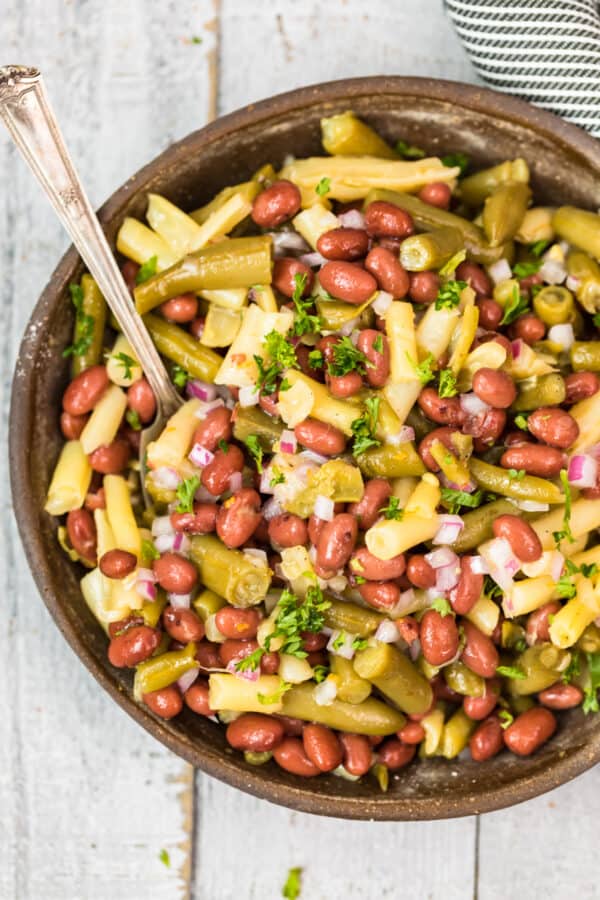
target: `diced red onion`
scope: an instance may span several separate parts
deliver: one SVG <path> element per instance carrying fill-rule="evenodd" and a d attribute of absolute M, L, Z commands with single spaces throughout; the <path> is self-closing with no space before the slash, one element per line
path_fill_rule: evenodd
<path fill-rule="evenodd" d="M 512 355 L 515 360 L 520 356 L 524 342 L 520 338 L 511 342 L 511 349 Z"/>
<path fill-rule="evenodd" d="M 550 258 L 545 258 L 538 272 L 543 281 L 551 285 L 555 285 L 562 284 L 565 280 L 567 276 L 567 272 L 566 268 L 562 262 L 558 260 Z"/>
<path fill-rule="evenodd" d="M 350 339 L 351 343 L 355 346 L 357 345 L 360 334 L 360 332 L 358 329 L 354 329 L 350 335 Z"/>
<path fill-rule="evenodd" d="M 470 560 L 470 569 L 473 574 L 488 574 L 488 567 L 484 559 L 479 555 L 473 555 Z"/>
<path fill-rule="evenodd" d="M 334 501 L 327 497 L 322 495 L 317 495 L 314 505 L 314 515 L 320 519 L 326 521 L 332 521 L 334 517 Z"/>
<path fill-rule="evenodd" d="M 316 547 L 313 545 L 311 545 L 308 551 L 308 556 L 310 561 L 314 564 L 316 560 Z"/>
<path fill-rule="evenodd" d="M 327 678 L 314 687 L 313 697 L 317 705 L 322 706 L 330 706 L 337 697 L 337 686 L 336 681 L 332 678 Z"/>
<path fill-rule="evenodd" d="M 233 472 L 229 479 L 229 489 L 231 493 L 235 493 L 241 489 L 243 484 L 243 476 L 241 472 Z"/>
<path fill-rule="evenodd" d="M 261 476 L 259 488 L 262 494 L 274 494 L 274 486 L 271 485 L 271 481 L 273 476 L 272 470 L 270 466 L 263 468 Z"/>
<path fill-rule="evenodd" d="M 267 565 L 268 561 L 266 552 L 258 548 L 245 548 L 242 552 L 245 557 L 253 564 L 259 566 Z"/>
<path fill-rule="evenodd" d="M 421 653 L 421 641 L 417 639 L 412 641 L 409 645 L 409 655 L 412 661 L 416 662 L 419 657 Z"/>
<path fill-rule="evenodd" d="M 285 256 L 289 250 L 305 253 L 309 248 L 302 236 L 297 232 L 291 230 L 289 231 L 270 232 L 269 235 L 272 239 L 274 257 Z"/>
<path fill-rule="evenodd" d="M 188 382 L 186 386 L 186 392 L 188 396 L 199 399 L 205 402 L 213 402 L 217 397 L 216 385 L 195 379 Z"/>
<path fill-rule="evenodd" d="M 447 566 L 459 564 L 459 557 L 450 548 L 445 546 L 426 554 L 424 558 L 432 568 L 437 569 Z"/>
<path fill-rule="evenodd" d="M 206 489 L 203 485 L 199 485 L 194 495 L 194 500 L 198 502 L 215 502 L 215 495 Z"/>
<path fill-rule="evenodd" d="M 415 432 L 413 427 L 405 425 L 402 425 L 397 433 L 389 436 L 388 439 L 388 443 L 396 446 L 404 444 L 415 440 Z"/>
<path fill-rule="evenodd" d="M 162 554 L 163 553 L 172 551 L 175 538 L 175 532 L 171 534 L 162 534 L 155 537 L 154 544 L 157 551 Z"/>
<path fill-rule="evenodd" d="M 174 530 L 170 520 L 170 516 L 160 516 L 153 519 L 151 526 L 151 532 L 154 538 L 160 535 L 168 534 L 173 535 Z"/>
<path fill-rule="evenodd" d="M 214 454 L 198 443 L 195 443 L 188 455 L 188 458 L 196 467 L 203 468 L 211 463 L 214 458 Z"/>
<path fill-rule="evenodd" d="M 565 284 L 567 288 L 571 291 L 575 292 L 581 284 L 581 279 L 578 278 L 572 275 L 569 275 L 566 280 Z"/>
<path fill-rule="evenodd" d="M 306 253 L 298 257 L 299 261 L 312 268 L 321 266 L 327 262 L 326 258 L 321 255 L 320 253 L 315 251 L 315 252 Z"/>
<path fill-rule="evenodd" d="M 410 588 L 400 594 L 398 601 L 393 608 L 386 611 L 389 616 L 394 619 L 404 616 L 409 610 L 413 610 L 415 608 L 416 600 L 414 589 Z"/>
<path fill-rule="evenodd" d="M 337 596 L 337 599 L 343 600 L 346 599 L 340 595 L 344 591 L 348 584 L 348 579 L 343 575 L 337 574 L 327 580 L 328 591 Z"/>
<path fill-rule="evenodd" d="M 190 541 L 188 537 L 182 532 L 177 532 L 174 537 L 173 544 L 173 550 L 178 553 L 185 554 L 189 552 L 190 546 Z"/>
<path fill-rule="evenodd" d="M 199 668 L 197 667 L 191 669 L 186 672 L 177 680 L 177 684 L 182 693 L 184 695 L 187 691 L 194 683 L 197 679 L 199 674 Z"/>
<path fill-rule="evenodd" d="M 505 538 L 496 538 L 480 547 L 480 553 L 489 568 L 489 574 L 504 591 L 508 591 L 512 588 L 513 576 L 520 570 L 521 562 L 513 553 L 510 545 Z"/>
<path fill-rule="evenodd" d="M 178 472 L 173 468 L 165 466 L 161 466 L 154 470 L 151 474 L 152 479 L 156 487 L 168 490 L 176 490 L 182 479 Z"/>
<path fill-rule="evenodd" d="M 293 431 L 285 429 L 280 436 L 279 444 L 280 452 L 285 453 L 292 454 L 296 453 L 297 447 L 297 440 Z"/>
<path fill-rule="evenodd" d="M 136 581 L 149 581 L 154 583 L 158 580 L 153 570 L 152 569 L 140 567 L 136 571 Z"/>
<path fill-rule="evenodd" d="M 440 526 L 432 542 L 434 545 L 445 544 L 451 544 L 455 542 L 464 527 L 464 523 L 461 517 L 457 515 L 444 514 L 439 516 L 440 522 Z"/>
<path fill-rule="evenodd" d="M 596 486 L 598 471 L 598 461 L 592 456 L 585 454 L 576 454 L 569 459 L 568 474 L 568 480 L 571 485 L 580 488 L 590 488 Z"/>
<path fill-rule="evenodd" d="M 265 503 L 262 509 L 262 513 L 264 518 L 268 521 L 273 518 L 283 513 L 283 509 L 278 500 L 273 497 Z"/>
<path fill-rule="evenodd" d="M 327 645 L 327 650 L 334 655 L 340 656 L 346 659 L 352 659 L 355 653 L 355 649 L 353 643 L 356 635 L 336 629 L 332 633 Z M 332 646 L 338 641 L 339 646 Z"/>
<path fill-rule="evenodd" d="M 203 402 L 199 409 L 195 412 L 195 417 L 201 419 L 205 419 L 213 410 L 224 406 L 225 404 L 223 398 L 217 397 L 216 399 L 207 402 Z"/>
<path fill-rule="evenodd" d="M 384 317 L 393 300 L 393 295 L 387 292 L 382 291 L 378 291 L 375 299 L 371 305 L 373 310 L 379 317 Z"/>
<path fill-rule="evenodd" d="M 575 340 L 573 325 L 569 323 L 563 323 L 551 327 L 548 332 L 547 339 L 560 345 L 565 350 L 570 349 Z"/>
<path fill-rule="evenodd" d="M 358 327 L 360 321 L 358 317 L 357 317 L 350 320 L 342 325 L 339 330 L 339 334 L 347 337 L 350 336 L 353 330 Z"/>
<path fill-rule="evenodd" d="M 246 408 L 256 406 L 259 402 L 259 394 L 254 385 L 240 387 L 238 398 L 240 406 Z"/>
<path fill-rule="evenodd" d="M 171 606 L 177 609 L 190 609 L 192 593 L 184 593 L 186 594 L 169 592 L 167 598 Z"/>
<path fill-rule="evenodd" d="M 488 267 L 488 273 L 494 283 L 494 285 L 506 280 L 511 279 L 512 275 L 511 266 L 505 258 L 498 260 Z"/>
<path fill-rule="evenodd" d="M 136 587 L 136 592 L 144 599 L 152 603 L 156 599 L 157 591 L 154 582 L 147 580 L 137 582 Z"/>
<path fill-rule="evenodd" d="M 478 488 L 475 482 L 468 482 L 465 484 L 459 484 L 448 479 L 441 471 L 437 476 L 444 487 L 454 490 L 459 490 L 468 493 L 472 493 Z"/>
<path fill-rule="evenodd" d="M 459 399 L 462 410 L 469 415 L 474 416 L 490 410 L 491 406 L 486 403 L 473 392 L 460 395 Z"/>
<path fill-rule="evenodd" d="M 514 503 L 516 507 L 523 511 L 530 512 L 548 512 L 550 507 L 548 503 L 541 503 L 537 501 L 525 500 L 515 500 Z"/>
<path fill-rule="evenodd" d="M 452 590 L 458 583 L 460 575 L 460 566 L 453 563 L 452 565 L 444 566 L 436 570 L 436 582 L 435 586 L 438 591 L 442 593 Z"/>
<path fill-rule="evenodd" d="M 563 572 L 565 561 L 563 554 L 558 551 L 553 551 L 550 569 L 550 574 L 553 581 L 558 582 Z"/>
<path fill-rule="evenodd" d="M 236 667 L 240 659 L 231 659 L 225 669 L 230 673 L 239 678 L 253 682 L 257 681 L 261 674 L 259 665 L 254 669 L 249 668 L 242 670 L 238 670 Z"/>
<path fill-rule="evenodd" d="M 388 619 L 384 619 L 380 623 L 374 635 L 375 639 L 383 643 L 392 643 L 400 639 L 400 634 L 396 625 L 394 622 Z"/>
<path fill-rule="evenodd" d="M 365 220 L 363 215 L 358 209 L 351 209 L 337 215 L 341 227 L 363 230 L 365 229 Z"/>

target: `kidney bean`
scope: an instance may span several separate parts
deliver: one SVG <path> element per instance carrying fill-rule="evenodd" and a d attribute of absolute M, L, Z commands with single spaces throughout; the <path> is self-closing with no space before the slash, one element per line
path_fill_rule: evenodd
<path fill-rule="evenodd" d="M 80 416 L 91 412 L 110 383 L 105 365 L 97 365 L 86 369 L 73 379 L 64 393 L 62 403 L 64 411 L 74 416 Z"/>
<path fill-rule="evenodd" d="M 504 446 L 508 448 L 525 446 L 531 444 L 531 437 L 529 433 L 525 433 L 519 430 L 516 430 L 511 432 L 506 433 L 503 439 Z"/>
<path fill-rule="evenodd" d="M 406 566 L 405 558 L 402 553 L 388 560 L 381 560 L 376 557 L 365 547 L 359 547 L 353 554 L 349 564 L 349 568 L 352 573 L 366 579 L 367 581 L 386 580 L 398 578 L 404 573 Z"/>
<path fill-rule="evenodd" d="M 254 489 L 242 488 L 225 501 L 217 513 L 216 526 L 217 534 L 226 546 L 230 548 L 238 548 L 250 538 L 261 520 L 260 506 L 261 502 L 260 496 Z"/>
<path fill-rule="evenodd" d="M 119 668 L 127 667 L 131 668 L 150 657 L 158 647 L 162 636 L 159 631 L 143 624 L 126 629 L 123 633 L 112 638 L 108 650 L 108 658 L 112 665 Z"/>
<path fill-rule="evenodd" d="M 177 531 L 181 531 L 187 534 L 207 534 L 215 531 L 218 508 L 217 504 L 202 502 L 194 504 L 194 511 L 191 513 L 171 513 L 170 520 L 172 527 Z"/>
<path fill-rule="evenodd" d="M 303 648 L 307 653 L 315 652 L 324 649 L 328 642 L 328 636 L 321 632 L 302 632 Z"/>
<path fill-rule="evenodd" d="M 306 281 L 302 296 L 307 296 L 310 292 L 314 279 L 314 275 L 309 266 L 297 259 L 292 257 L 283 257 L 274 260 L 272 276 L 272 285 L 286 297 L 291 298 L 296 288 L 296 276 L 306 275 Z"/>
<path fill-rule="evenodd" d="M 460 574 L 458 583 L 455 588 L 451 590 L 449 598 L 453 609 L 458 615 L 466 615 L 472 608 L 478 600 L 483 589 L 484 578 L 482 574 L 473 572 L 472 567 L 473 557 L 469 556 L 463 556 L 460 560 Z"/>
<path fill-rule="evenodd" d="M 368 363 L 365 368 L 365 378 L 372 387 L 382 388 L 389 378 L 390 370 L 390 353 L 388 339 L 375 329 L 364 329 L 359 334 L 356 347 L 367 357 Z M 381 350 L 376 349 L 381 345 Z"/>
<path fill-rule="evenodd" d="M 240 609 L 229 606 L 224 606 L 215 614 L 215 623 L 217 628 L 226 638 L 242 640 L 246 640 L 255 638 L 261 619 L 259 612 L 255 609 Z"/>
<path fill-rule="evenodd" d="M 482 328 L 494 331 L 499 326 L 503 316 L 503 309 L 500 304 L 489 297 L 482 297 L 477 299 L 476 304 L 479 310 L 479 324 Z"/>
<path fill-rule="evenodd" d="M 404 616 L 398 619 L 397 619 L 395 623 L 402 639 L 408 644 L 410 644 L 414 641 L 419 639 L 420 630 L 418 621 L 411 616 Z"/>
<path fill-rule="evenodd" d="M 341 261 L 352 261 L 364 257 L 368 252 L 369 239 L 366 231 L 362 229 L 339 227 L 324 233 L 319 237 L 316 247 L 317 251 L 328 260 Z"/>
<path fill-rule="evenodd" d="M 595 372 L 575 372 L 566 376 L 565 380 L 566 394 L 565 402 L 570 404 L 575 403 L 592 396 L 597 393 L 600 388 L 600 379 Z"/>
<path fill-rule="evenodd" d="M 133 411 L 137 413 L 141 423 L 145 424 L 153 420 L 156 412 L 156 400 L 153 392 L 148 382 L 145 378 L 141 378 L 127 389 L 127 399 L 128 407 Z"/>
<path fill-rule="evenodd" d="M 311 762 L 322 772 L 329 772 L 336 768 L 342 763 L 343 755 L 343 749 L 335 733 L 329 728 L 321 724 L 307 724 L 303 731 L 303 744 L 306 755 Z"/>
<path fill-rule="evenodd" d="M 387 739 L 378 747 L 377 754 L 379 762 L 386 766 L 390 771 L 396 771 L 408 765 L 412 760 L 416 751 L 416 745 L 403 743 L 398 739 L 393 737 Z"/>
<path fill-rule="evenodd" d="M 418 448 L 418 452 L 423 462 L 431 472 L 438 472 L 440 468 L 438 464 L 434 459 L 430 451 L 431 447 L 436 440 L 440 441 L 446 448 L 452 452 L 456 453 L 456 449 L 452 442 L 452 436 L 459 433 L 456 428 L 446 426 L 434 429 L 425 436 L 420 443 Z"/>
<path fill-rule="evenodd" d="M 284 739 L 284 725 L 276 718 L 258 713 L 244 713 L 228 725 L 226 732 L 226 739 L 233 748 L 241 751 L 260 752 L 267 752 L 273 750 Z"/>
<path fill-rule="evenodd" d="M 366 530 L 370 528 L 380 516 L 380 511 L 386 504 L 391 494 L 391 485 L 385 478 L 375 478 L 368 481 L 365 486 L 363 495 L 360 501 L 352 503 L 348 506 L 348 512 L 355 516 L 361 529 Z"/>
<path fill-rule="evenodd" d="M 518 716 L 504 732 L 504 743 L 514 753 L 520 756 L 528 756 L 534 752 L 553 735 L 557 726 L 556 718 L 546 707 L 533 707 Z"/>
<path fill-rule="evenodd" d="M 346 444 L 346 438 L 340 430 L 330 425 L 308 417 L 294 428 L 294 434 L 299 442 L 308 449 L 325 456 L 335 456 L 340 454 L 344 451 Z"/>
<path fill-rule="evenodd" d="M 262 391 L 259 395 L 259 406 L 272 417 L 278 417 L 278 402 L 279 396 L 277 391 L 272 394 L 266 394 Z"/>
<path fill-rule="evenodd" d="M 389 237 L 404 238 L 414 233 L 414 222 L 409 213 L 390 203 L 383 201 L 374 201 L 367 206 L 364 215 L 367 232 L 373 237 Z"/>
<path fill-rule="evenodd" d="M 86 509 L 93 513 L 97 509 L 102 509 L 106 508 L 106 505 L 104 488 L 100 488 L 97 492 L 90 492 L 86 495 L 85 504 L 84 503 Z"/>
<path fill-rule="evenodd" d="M 117 622 L 111 622 L 108 626 L 108 630 L 109 638 L 112 639 L 120 634 L 133 627 L 146 624 L 142 616 L 131 615 Z"/>
<path fill-rule="evenodd" d="M 184 557 L 172 552 L 167 552 L 153 562 L 153 570 L 161 587 L 168 592 L 185 594 L 190 592 L 196 584 L 198 579 L 198 574 L 194 565 Z"/>
<path fill-rule="evenodd" d="M 489 277 L 483 268 L 479 265 L 470 261 L 462 261 L 456 269 L 455 278 L 467 282 L 468 286 L 476 293 L 478 299 L 490 297 L 493 290 L 493 286 Z"/>
<path fill-rule="evenodd" d="M 454 617 L 450 614 L 443 616 L 435 610 L 429 609 L 424 614 L 420 623 L 420 638 L 423 657 L 433 666 L 441 666 L 453 659 L 457 654 L 459 643 L 458 631 Z"/>
<path fill-rule="evenodd" d="M 313 515 L 310 516 L 308 523 L 308 535 L 311 543 L 316 546 L 326 521 L 319 518 Z"/>
<path fill-rule="evenodd" d="M 78 440 L 88 420 L 88 415 L 74 416 L 65 412 L 63 412 L 60 417 L 60 425 L 62 433 L 67 441 Z"/>
<path fill-rule="evenodd" d="M 125 440 L 121 438 L 117 438 L 111 444 L 100 446 L 90 454 L 88 457 L 93 470 L 102 474 L 118 474 L 124 470 L 128 463 L 131 456 L 131 449 L 129 443 Z"/>
<path fill-rule="evenodd" d="M 175 608 L 172 606 L 167 606 L 163 612 L 162 619 L 163 625 L 167 633 L 175 640 L 185 645 L 191 642 L 199 641 L 204 637 L 205 633 L 204 625 L 198 616 L 193 610 L 185 608 Z"/>
<path fill-rule="evenodd" d="M 66 521 L 66 526 L 69 542 L 72 547 L 82 558 L 95 563 L 96 559 L 97 536 L 95 523 L 93 517 L 89 511 L 85 509 L 79 509 L 77 510 L 72 510 L 68 513 Z"/>
<path fill-rule="evenodd" d="M 496 518 L 493 523 L 493 532 L 496 537 L 506 539 L 509 543 L 514 554 L 524 562 L 534 562 L 542 557 L 543 549 L 539 537 L 528 522 L 516 515 L 505 514 Z"/>
<path fill-rule="evenodd" d="M 193 438 L 193 444 L 199 444 L 210 452 L 214 452 L 218 446 L 220 441 L 230 441 L 232 434 L 232 420 L 231 411 L 224 406 L 212 409 L 196 428 Z"/>
<path fill-rule="evenodd" d="M 131 260 L 126 260 L 121 267 L 121 274 L 131 294 L 136 286 L 136 277 L 140 269 L 140 265 Z"/>
<path fill-rule="evenodd" d="M 438 208 L 448 210 L 450 205 L 452 194 L 450 186 L 445 182 L 431 182 L 423 187 L 419 192 L 418 196 L 423 202 Z"/>
<path fill-rule="evenodd" d="M 566 464 L 566 455 L 558 449 L 551 447 L 527 442 L 519 446 L 512 446 L 504 452 L 500 460 L 501 467 L 509 469 L 523 470 L 529 474 L 547 478 L 555 477 Z"/>
<path fill-rule="evenodd" d="M 543 643 L 550 640 L 550 617 L 556 615 L 561 608 L 559 603 L 555 602 L 549 602 L 530 613 L 527 619 L 526 630 L 526 640 L 529 646 L 539 643 Z"/>
<path fill-rule="evenodd" d="M 204 331 L 205 325 L 205 317 L 195 317 L 190 324 L 189 329 L 190 333 L 199 341 L 202 336 Z"/>
<path fill-rule="evenodd" d="M 164 318 L 175 323 L 182 324 L 190 322 L 197 316 L 198 308 L 198 301 L 196 297 L 193 293 L 185 293 L 171 298 L 160 305 L 159 309 Z"/>
<path fill-rule="evenodd" d="M 437 423 L 445 425 L 458 425 L 464 420 L 464 414 L 458 397 L 441 398 L 434 388 L 426 387 L 422 389 L 417 401 L 420 407 L 428 418 Z"/>
<path fill-rule="evenodd" d="M 436 575 L 435 571 L 427 561 L 422 554 L 414 554 L 408 560 L 406 574 L 412 585 L 418 588 L 425 590 L 434 586 L 436 581 Z"/>
<path fill-rule="evenodd" d="M 309 358 L 309 354 L 313 348 L 299 343 L 295 348 L 298 364 L 303 373 L 320 382 L 324 381 L 324 374 L 322 369 L 318 368 L 314 368 L 310 365 Z"/>
<path fill-rule="evenodd" d="M 207 717 L 215 715 L 216 711 L 211 709 L 209 703 L 209 684 L 203 680 L 199 679 L 187 689 L 184 695 L 185 704 L 194 712 Z"/>
<path fill-rule="evenodd" d="M 319 273 L 319 280 L 322 287 L 335 298 L 353 304 L 359 305 L 369 299 L 377 289 L 377 284 L 374 277 L 364 269 L 353 263 L 338 261 L 324 263 Z"/>
<path fill-rule="evenodd" d="M 514 381 L 505 371 L 482 367 L 473 375 L 473 391 L 484 402 L 495 408 L 506 409 L 515 401 L 517 391 Z"/>
<path fill-rule="evenodd" d="M 229 444 L 227 450 L 217 449 L 211 462 L 202 470 L 201 483 L 210 493 L 216 496 L 221 494 L 228 489 L 231 476 L 236 472 L 242 472 L 244 465 L 244 454 L 236 444 Z"/>
<path fill-rule="evenodd" d="M 406 296 L 410 285 L 409 275 L 400 263 L 397 252 L 382 246 L 377 246 L 368 253 L 364 263 L 365 268 L 375 279 L 380 290 L 387 292 L 395 299 L 401 299 Z"/>
<path fill-rule="evenodd" d="M 392 609 L 398 603 L 400 595 L 400 589 L 396 583 L 392 581 L 369 581 L 356 586 L 364 601 L 374 608 L 383 609 Z"/>
<path fill-rule="evenodd" d="M 282 723 L 284 730 L 286 736 L 302 737 L 305 722 L 299 719 L 279 714 L 275 714 L 275 718 Z"/>
<path fill-rule="evenodd" d="M 262 674 L 275 674 L 278 672 L 280 664 L 280 658 L 279 653 L 272 651 L 262 654 L 260 662 L 260 670 Z"/>
<path fill-rule="evenodd" d="M 512 339 L 520 339 L 530 345 L 543 339 L 546 331 L 546 327 L 540 318 L 532 314 L 526 314 L 521 316 L 510 326 L 509 333 Z"/>
<path fill-rule="evenodd" d="M 219 651 L 220 667 L 228 667 L 232 663 L 238 663 L 259 648 L 256 640 L 231 639 L 229 638 L 219 645 Z"/>
<path fill-rule="evenodd" d="M 278 226 L 292 217 L 299 211 L 301 204 L 301 196 L 298 187 L 288 180 L 280 180 L 274 182 L 257 196 L 253 202 L 251 216 L 254 222 L 262 228 L 271 229 Z"/>
<path fill-rule="evenodd" d="M 567 449 L 572 446 L 579 434 L 579 427 L 575 419 L 568 413 L 558 408 L 550 407 L 542 407 L 531 414 L 527 421 L 529 431 L 539 440 L 553 447 L 561 449 Z"/>
<path fill-rule="evenodd" d="M 222 667 L 220 657 L 218 644 L 203 640 L 198 644 L 196 652 L 195 659 L 200 663 L 200 671 L 208 675 L 211 669 L 218 669 Z"/>
<path fill-rule="evenodd" d="M 460 658 L 464 664 L 474 672 L 484 678 L 490 678 L 494 676 L 499 662 L 498 652 L 491 639 L 465 618 L 462 623 L 466 641 Z"/>
<path fill-rule="evenodd" d="M 573 708 L 579 705 L 583 699 L 583 692 L 580 687 L 574 684 L 568 684 L 557 682 L 539 693 L 538 698 L 539 702 L 545 707 L 555 710 L 563 710 Z"/>
<path fill-rule="evenodd" d="M 499 438 L 506 425 L 506 413 L 500 409 L 491 409 L 473 416 L 467 416 L 463 424 L 462 429 L 463 433 L 472 435 L 475 439 L 476 448 L 479 452 L 483 452 Z"/>
<path fill-rule="evenodd" d="M 273 749 L 273 757 L 281 768 L 295 775 L 303 777 L 313 777 L 319 774 L 321 770 L 309 759 L 305 752 L 303 742 L 299 737 L 287 736 Z"/>
<path fill-rule="evenodd" d="M 422 271 L 424 272 L 409 273 L 409 296 L 414 302 L 422 304 L 431 304 L 436 300 L 440 285 L 440 279 L 438 273 L 431 271 Z"/>
<path fill-rule="evenodd" d="M 418 722 L 408 722 L 401 730 L 397 732 L 397 737 L 405 744 L 417 745 L 423 741 L 425 737 L 425 731 L 422 725 Z"/>
<path fill-rule="evenodd" d="M 358 529 L 357 521 L 351 514 L 343 513 L 335 516 L 332 520 L 325 523 L 321 531 L 316 548 L 316 560 L 323 569 L 336 571 L 344 567 L 348 561 L 356 544 Z"/>
<path fill-rule="evenodd" d="M 496 706 L 501 689 L 500 679 L 496 678 L 485 681 L 485 694 L 481 697 L 465 697 L 463 701 L 463 707 L 465 712 L 472 720 L 481 721 L 489 716 Z"/>
<path fill-rule="evenodd" d="M 330 392 L 336 399 L 345 399 L 358 393 L 361 389 L 363 384 L 362 377 L 356 370 L 345 375 L 337 376 L 326 373 L 326 381 Z"/>
<path fill-rule="evenodd" d="M 268 538 L 276 547 L 285 548 L 306 544 L 308 537 L 308 530 L 306 522 L 298 516 L 290 513 L 283 513 L 270 519 L 268 526 Z"/>
<path fill-rule="evenodd" d="M 179 714 L 183 707 L 183 699 L 179 690 L 175 685 L 170 685 L 159 690 L 152 692 L 143 695 L 143 700 L 147 707 L 159 717 L 167 720 L 172 718 Z"/>
<path fill-rule="evenodd" d="M 504 740 L 503 729 L 497 716 L 490 716 L 481 723 L 470 738 L 469 743 L 469 747 L 472 759 L 478 762 L 482 762 L 495 756 L 502 750 Z"/>
<path fill-rule="evenodd" d="M 327 666 L 329 662 L 329 658 L 326 651 L 313 651 L 307 654 L 306 660 L 310 666 L 314 668 L 322 665 Z"/>
<path fill-rule="evenodd" d="M 340 733 L 339 738 L 343 748 L 343 765 L 348 773 L 359 777 L 367 773 L 371 767 L 372 757 L 372 752 L 371 745 L 366 736 L 349 733 Z"/>
<path fill-rule="evenodd" d="M 122 579 L 134 571 L 137 565 L 137 557 L 132 553 L 118 549 L 113 549 L 104 553 L 99 561 L 99 567 L 102 573 L 107 577 L 113 579 Z"/>

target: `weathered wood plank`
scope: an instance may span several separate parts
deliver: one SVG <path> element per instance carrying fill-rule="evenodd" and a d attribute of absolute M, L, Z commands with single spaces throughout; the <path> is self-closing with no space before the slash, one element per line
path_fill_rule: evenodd
<path fill-rule="evenodd" d="M 151 739 L 113 704 L 78 662 L 49 619 L 29 575 L 12 516 L 4 445 L 0 457 L 0 541 L 5 625 L 0 634 L 0 671 L 5 697 L 0 746 L 0 842 L 4 851 L 0 872 L 0 897 L 11 898 L 122 900 L 139 897 L 169 900 L 190 895 L 193 770 Z M 132 172 L 174 140 L 202 124 L 215 109 L 215 9 L 212 0 L 202 0 L 191 5 L 101 2 L 66 3 L 61 0 L 8 0 L 3 9 L 4 61 L 39 65 L 42 70 L 66 138 L 93 201 L 98 204 Z M 5 440 L 11 373 L 20 337 L 35 300 L 68 241 L 45 200 L 1 128 L 0 133 L 0 257 L 1 283 L 0 376 L 1 436 Z M 158 858 L 163 847 L 170 855 L 169 869 Z"/>

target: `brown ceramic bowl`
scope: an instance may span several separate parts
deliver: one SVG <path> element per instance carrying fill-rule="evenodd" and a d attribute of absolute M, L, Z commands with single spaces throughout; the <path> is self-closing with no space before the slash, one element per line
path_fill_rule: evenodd
<path fill-rule="evenodd" d="M 56 542 L 56 522 L 43 512 L 44 497 L 61 442 L 58 424 L 60 399 L 68 378 L 68 365 L 60 353 L 70 340 L 73 313 L 67 299 L 67 285 L 83 273 L 77 253 L 72 247 L 63 257 L 35 308 L 20 350 L 13 385 L 10 431 L 12 487 L 20 532 L 31 568 L 45 603 L 68 642 L 103 687 L 134 718 L 165 745 L 207 773 L 249 793 L 303 811 L 347 818 L 393 820 L 444 818 L 494 810 L 531 798 L 571 779 L 600 760 L 600 717 L 564 714 L 557 735 L 534 757 L 523 759 L 504 753 L 482 766 L 470 761 L 433 760 L 412 765 L 392 779 L 389 792 L 381 795 L 372 778 L 356 784 L 331 776 L 305 781 L 281 771 L 274 763 L 252 768 L 227 747 L 222 727 L 187 711 L 171 722 L 161 721 L 132 700 L 130 674 L 111 668 L 106 656 L 107 640 L 83 601 L 77 581 L 81 574 L 68 560 Z M 523 155 L 531 166 L 536 197 L 552 205 L 571 203 L 594 209 L 600 205 L 600 143 L 550 114 L 504 95 L 463 84 L 427 79 L 377 77 L 333 82 L 284 94 L 231 114 L 183 139 L 136 174 L 104 204 L 99 216 L 111 241 L 125 215 L 143 216 L 147 191 L 162 193 L 187 210 L 201 205 L 223 186 L 243 180 L 264 162 L 280 163 L 288 152 L 302 157 L 320 152 L 319 118 L 352 108 L 391 140 L 402 137 L 434 154 L 462 150 L 471 155 L 476 168 Z"/>

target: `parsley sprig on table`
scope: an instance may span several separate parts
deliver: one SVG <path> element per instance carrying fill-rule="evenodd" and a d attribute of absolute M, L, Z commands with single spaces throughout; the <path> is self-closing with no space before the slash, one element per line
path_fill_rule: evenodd
<path fill-rule="evenodd" d="M 365 413 L 351 423 L 351 429 L 354 437 L 352 450 L 353 456 L 358 456 L 370 448 L 380 446 L 381 442 L 375 436 L 379 411 L 379 407 L 381 401 L 379 397 L 368 398 L 365 402 Z"/>
<path fill-rule="evenodd" d="M 72 302 L 75 308 L 75 333 L 74 342 L 63 351 L 62 356 L 66 358 L 70 356 L 83 356 L 92 345 L 95 321 L 94 317 L 85 313 L 83 306 L 84 302 L 84 295 L 81 286 L 76 284 L 70 284 L 69 287 Z"/>

